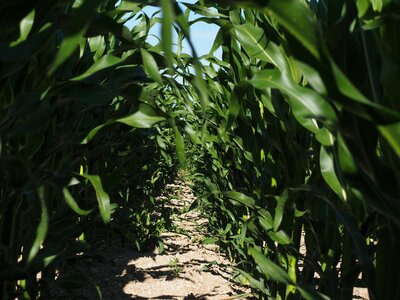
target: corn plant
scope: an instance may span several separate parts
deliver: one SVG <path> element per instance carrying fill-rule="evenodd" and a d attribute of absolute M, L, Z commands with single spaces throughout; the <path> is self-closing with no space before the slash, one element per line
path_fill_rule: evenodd
<path fill-rule="evenodd" d="M 367 287 L 371 299 L 398 299 L 395 252 L 400 248 L 396 238 L 399 231 L 399 191 L 400 119 L 398 99 L 398 1 L 343 0 L 199 1 L 195 4 L 185 4 L 186 12 L 174 1 L 71 1 L 58 2 L 34 1 L 28 4 L 8 1 L 0 5 L 1 23 L 1 119 L 0 278 L 3 298 L 18 297 L 29 299 L 43 297 L 53 286 L 78 287 L 88 281 L 86 277 L 60 273 L 68 263 L 101 239 L 118 232 L 141 249 L 149 237 L 157 235 L 168 222 L 168 216 L 155 222 L 150 216 L 158 205 L 151 192 L 164 182 L 178 162 L 192 172 L 202 194 L 200 204 L 209 220 L 210 233 L 237 264 L 238 280 L 251 286 L 260 299 L 350 299 L 359 280 Z M 191 38 L 190 26 L 196 22 L 213 23 L 221 27 L 209 55 L 192 57 L 182 52 L 182 40 Z M 160 44 L 153 46 L 145 43 L 149 30 L 158 21 L 162 26 Z M 140 12 L 145 3 L 160 6 L 163 18 L 150 18 Z M 141 20 L 131 31 L 123 24 L 134 18 Z M 173 51 L 173 30 L 177 32 L 177 52 Z M 222 48 L 222 60 L 212 55 L 217 48 Z M 190 11 L 200 16 L 194 20 L 189 19 Z"/>
<path fill-rule="evenodd" d="M 389 299 L 398 294 L 397 263 L 392 261 L 399 246 L 397 242 L 399 215 L 398 205 L 399 123 L 396 81 L 398 77 L 398 3 L 394 1 L 292 1 L 203 1 L 186 7 L 204 16 L 197 20 L 219 25 L 220 29 L 210 54 L 202 57 L 207 62 L 202 68 L 210 100 L 205 127 L 201 113 L 193 126 L 203 138 L 198 154 L 201 158 L 196 170 L 203 175 L 197 179 L 205 188 L 203 205 L 215 237 L 237 263 L 240 279 L 254 288 L 261 298 L 315 298 L 350 299 L 360 277 L 367 289 L 371 299 Z M 211 52 L 222 46 L 222 60 L 218 60 Z"/>
<path fill-rule="evenodd" d="M 172 129 L 167 120 L 169 116 L 161 110 L 155 99 L 163 94 L 162 77 L 156 65 L 164 65 L 164 57 L 146 42 L 147 34 L 155 22 L 140 12 L 143 4 L 126 1 L 33 1 L 29 3 L 6 1 L 0 5 L 1 24 L 0 69 L 0 116 L 0 281 L 1 299 L 46 297 L 53 287 L 74 288 L 90 283 L 85 274 L 78 275 L 65 273 L 66 267 L 105 239 L 110 239 L 119 234 L 128 239 L 134 247 L 141 249 L 169 223 L 168 211 L 161 211 L 162 218 L 152 218 L 155 208 L 161 209 L 152 194 L 175 172 L 177 161 L 173 155 L 175 147 L 168 134 Z M 130 30 L 124 24 L 135 17 L 139 24 Z"/>

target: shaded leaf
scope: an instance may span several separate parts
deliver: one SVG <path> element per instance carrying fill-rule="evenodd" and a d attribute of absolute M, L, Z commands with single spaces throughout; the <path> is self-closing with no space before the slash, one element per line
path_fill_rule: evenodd
<path fill-rule="evenodd" d="M 151 109 L 148 105 L 141 105 L 140 107 L 139 105 L 139 110 L 135 113 L 129 116 L 115 120 L 118 122 L 123 123 L 129 126 L 137 128 L 150 128 L 154 126 L 156 124 L 162 121 L 166 121 L 165 117 L 154 115 L 155 111 Z"/>
<path fill-rule="evenodd" d="M 228 191 L 224 192 L 224 195 L 233 200 L 245 205 L 246 206 L 250 207 L 254 207 L 256 202 L 255 201 L 253 198 L 249 197 L 242 193 L 234 191 Z M 234 202 L 233 202 L 234 204 L 236 203 Z"/>
<path fill-rule="evenodd" d="M 49 218 L 44 192 L 45 194 L 44 187 L 40 187 L 37 191 L 37 194 L 40 202 L 41 210 L 41 218 L 39 223 L 36 229 L 36 236 L 29 252 L 28 258 L 27 261 L 29 264 L 35 258 L 39 251 L 41 246 L 44 241 L 48 231 L 49 222 Z"/>
<path fill-rule="evenodd" d="M 73 197 L 70 193 L 67 188 L 64 188 L 63 191 L 64 198 L 69 207 L 76 213 L 80 215 L 85 216 L 91 213 L 92 210 L 84 210 L 80 208 Z"/>
<path fill-rule="evenodd" d="M 281 267 L 277 265 L 269 259 L 257 249 L 255 248 L 250 248 L 248 251 L 262 271 L 265 276 L 275 281 L 287 284 L 291 284 L 293 285 L 294 283 L 290 277 Z"/>
<path fill-rule="evenodd" d="M 82 176 L 89 180 L 96 192 L 96 196 L 98 203 L 101 217 L 104 223 L 106 224 L 110 222 L 111 214 L 111 208 L 109 195 L 104 191 L 102 185 L 100 177 L 96 175 L 92 175 L 84 174 L 80 176 Z"/>

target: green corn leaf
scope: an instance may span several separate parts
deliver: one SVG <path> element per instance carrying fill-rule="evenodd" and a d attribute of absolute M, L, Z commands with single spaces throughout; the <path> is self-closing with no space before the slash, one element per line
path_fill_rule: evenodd
<path fill-rule="evenodd" d="M 146 72 L 154 81 L 161 83 L 162 81 L 161 75 L 156 62 L 154 58 L 147 50 L 143 49 L 140 49 L 143 61 L 143 65 Z"/>
<path fill-rule="evenodd" d="M 198 145 L 202 144 L 198 131 L 195 130 L 190 124 L 186 124 L 184 128 L 185 131 L 189 136 L 191 140 L 194 144 Z"/>
<path fill-rule="evenodd" d="M 232 200 L 234 200 L 233 203 L 236 204 L 235 201 L 240 203 L 244 205 L 249 207 L 254 208 L 256 203 L 254 199 L 242 193 L 235 191 L 227 191 L 223 193 L 223 194 Z"/>
<path fill-rule="evenodd" d="M 89 143 L 100 130 L 106 126 L 115 122 L 107 122 L 107 123 L 100 125 L 92 129 L 87 135 L 81 143 L 81 144 L 85 144 Z"/>
<path fill-rule="evenodd" d="M 354 85 L 345 75 L 336 64 L 332 61 L 332 66 L 333 74 L 334 74 L 337 86 L 341 93 L 342 93 L 346 96 L 356 101 L 367 105 L 371 104 L 371 101 L 364 96 Z"/>
<path fill-rule="evenodd" d="M 100 5 L 100 2 L 96 0 L 88 0 L 81 2 L 80 6 L 74 9 L 76 13 L 73 17 L 73 20 L 71 21 L 71 25 L 67 30 L 66 35 L 61 44 L 54 60 L 49 69 L 48 74 L 50 75 L 54 73 L 58 68 L 62 64 L 67 60 L 78 47 L 82 38 L 88 29 L 89 23 L 92 19 L 96 12 L 96 8 Z"/>
<path fill-rule="evenodd" d="M 330 187 L 342 200 L 346 200 L 347 198 L 346 193 L 339 180 L 335 172 L 334 164 L 333 159 L 326 149 L 322 146 L 320 150 L 320 162 L 321 172 L 322 176 L 327 183 Z"/>
<path fill-rule="evenodd" d="M 332 146 L 334 142 L 334 140 L 333 136 L 329 131 L 327 128 L 322 128 L 316 132 L 315 137 L 323 146 Z"/>
<path fill-rule="evenodd" d="M 284 27 L 306 47 L 316 58 L 320 58 L 318 47 L 319 37 L 319 31 L 317 25 L 313 16 L 306 4 L 301 1 L 295 0 L 289 0 L 285 1 L 277 0 L 270 0 L 267 7 L 274 15 Z"/>
<path fill-rule="evenodd" d="M 23 41 L 26 40 L 32 28 L 34 22 L 35 16 L 35 10 L 32 10 L 20 23 L 20 37 L 14 42 L 10 43 L 10 46 L 13 47 L 17 45 Z"/>
<path fill-rule="evenodd" d="M 244 48 L 246 52 L 250 58 L 256 58 L 273 64 L 279 68 L 283 72 L 289 72 L 289 67 L 288 62 L 285 57 L 281 50 L 276 44 L 271 41 L 268 41 L 266 37 L 263 29 L 255 27 L 248 23 L 241 25 L 235 25 L 234 28 L 237 37 L 239 41 Z"/>
<path fill-rule="evenodd" d="M 285 204 L 288 198 L 288 190 L 284 190 L 284 191 L 281 196 L 276 196 L 275 198 L 277 202 L 276 208 L 275 208 L 274 227 L 274 231 L 277 231 L 282 221 L 283 217 Z"/>
<path fill-rule="evenodd" d="M 156 124 L 162 121 L 166 121 L 166 118 L 161 116 L 156 115 L 156 112 L 149 106 L 145 104 L 143 104 L 139 106 L 139 110 L 135 113 L 129 116 L 122 118 L 116 120 L 116 121 L 127 125 L 132 127 L 139 128 L 151 128 Z"/>
<path fill-rule="evenodd" d="M 281 283 L 294 285 L 295 284 L 288 274 L 279 266 L 273 262 L 269 259 L 257 249 L 255 248 L 250 248 L 248 251 L 262 271 L 265 276 L 273 280 Z"/>
<path fill-rule="evenodd" d="M 63 191 L 64 199 L 69 207 L 76 213 L 80 215 L 85 216 L 91 213 L 92 210 L 84 210 L 80 208 L 73 197 L 70 193 L 67 188 L 64 188 Z"/>
<path fill-rule="evenodd" d="M 364 16 L 368 9 L 370 4 L 369 1 L 370 0 L 357 0 L 356 4 L 357 4 L 358 15 L 360 18 Z"/>
<path fill-rule="evenodd" d="M 299 286 L 297 288 L 299 291 L 302 297 L 307 300 L 329 300 L 332 298 L 327 297 L 327 296 L 320 293 L 307 287 Z"/>
<path fill-rule="evenodd" d="M 274 221 L 271 215 L 267 210 L 263 209 L 259 209 L 258 211 L 259 217 L 259 221 L 261 226 L 267 231 L 271 230 L 274 226 Z"/>
<path fill-rule="evenodd" d="M 381 11 L 383 7 L 383 0 L 370 0 L 371 3 L 374 11 L 381 12 Z"/>
<path fill-rule="evenodd" d="M 343 134 L 338 134 L 338 139 L 337 137 L 338 143 L 338 157 L 340 166 L 342 171 L 349 174 L 356 174 L 357 170 L 357 167 L 352 154 L 351 153 L 342 135 Z"/>
<path fill-rule="evenodd" d="M 111 67 L 113 67 L 120 63 L 122 60 L 121 58 L 111 55 L 105 55 L 100 58 L 97 62 L 90 66 L 90 68 L 82 74 L 75 77 L 69 80 L 76 81 L 83 80 L 99 71 L 107 69 Z"/>
<path fill-rule="evenodd" d="M 244 282 L 250 284 L 250 286 L 256 289 L 265 293 L 269 293 L 268 292 L 263 283 L 256 279 L 250 274 L 238 268 L 234 267 L 233 269 L 240 273 L 240 275 L 248 282 Z"/>
<path fill-rule="evenodd" d="M 272 231 L 270 231 L 267 233 L 270 238 L 274 241 L 281 245 L 288 245 L 292 243 L 292 241 L 290 237 L 282 230 L 280 230 L 276 232 Z"/>
<path fill-rule="evenodd" d="M 63 41 L 58 51 L 55 59 L 48 72 L 49 75 L 53 74 L 58 67 L 67 60 L 78 47 L 82 38 L 83 34 L 86 32 L 86 28 L 84 28 L 77 33 L 71 36 L 66 37 Z"/>
<path fill-rule="evenodd" d="M 182 169 L 183 168 L 185 167 L 185 146 L 183 137 L 180 132 L 178 128 L 179 127 L 174 126 L 175 140 L 176 147 L 176 151 L 179 163 Z"/>
<path fill-rule="evenodd" d="M 122 0 L 120 4 L 116 9 L 118 11 L 122 11 L 135 12 L 139 10 L 140 9 L 140 5 L 139 3 L 135 3 L 127 0 Z"/>
<path fill-rule="evenodd" d="M 100 177 L 96 175 L 92 175 L 84 174 L 80 176 L 82 176 L 89 180 L 96 192 L 96 196 L 98 203 L 101 217 L 104 223 L 106 224 L 110 222 L 111 214 L 111 208 L 109 195 L 104 191 L 102 185 Z"/>
<path fill-rule="evenodd" d="M 315 91 L 322 95 L 326 95 L 327 93 L 326 86 L 318 72 L 311 66 L 307 64 L 296 61 L 296 65 L 297 65 L 300 71 L 309 84 L 310 84 Z"/>
<path fill-rule="evenodd" d="M 312 90 L 299 86 L 287 77 L 277 70 L 264 70 L 256 73 L 256 75 L 248 82 L 258 89 L 264 90 L 268 88 L 275 88 L 280 90 L 289 96 L 288 102 L 293 108 L 293 113 L 300 118 L 300 121 L 303 121 L 302 125 L 306 127 L 306 128 L 315 132 L 318 130 L 318 126 L 308 119 L 315 118 L 331 122 L 335 122 L 336 118 L 336 114 L 330 104 L 322 98 L 319 94 Z"/>
<path fill-rule="evenodd" d="M 173 6 L 170 0 L 160 0 L 163 15 L 162 19 L 161 38 L 161 45 L 166 57 L 166 62 L 170 67 L 173 61 L 172 44 L 172 32 L 174 17 L 174 13 Z"/>
<path fill-rule="evenodd" d="M 42 212 L 40 221 L 36 230 L 36 236 L 32 246 L 29 252 L 28 258 L 27 261 L 29 264 L 35 258 L 39 251 L 41 246 L 44 241 L 48 231 L 49 221 L 49 217 L 47 208 L 45 200 L 44 189 L 43 187 L 40 187 L 37 192 L 40 202 L 41 210 Z"/>
<path fill-rule="evenodd" d="M 227 124 L 227 128 L 228 130 L 231 124 L 232 126 L 232 122 L 236 119 L 239 114 L 241 110 L 241 105 L 240 100 L 242 97 L 242 89 L 239 87 L 235 87 L 230 97 L 229 104 L 229 121 Z"/>
<path fill-rule="evenodd" d="M 186 37 L 189 43 L 189 45 L 193 45 L 192 44 L 190 37 L 190 28 L 188 20 L 188 15 L 183 12 L 176 1 L 172 4 L 175 6 L 173 6 L 175 14 L 175 19 L 177 23 L 182 31 L 184 37 L 185 36 Z"/>
<path fill-rule="evenodd" d="M 195 76 L 193 80 L 193 83 L 196 89 L 199 96 L 199 98 L 203 113 L 203 118 L 205 118 L 205 116 L 206 110 L 209 104 L 208 89 L 207 85 L 203 77 L 203 75 L 200 68 L 198 64 L 194 65 L 195 71 Z"/>
<path fill-rule="evenodd" d="M 331 64 L 334 77 L 338 88 L 341 93 L 349 98 L 349 99 L 367 106 L 367 107 L 371 108 L 378 114 L 381 119 L 380 122 L 391 123 L 400 121 L 400 113 L 390 109 L 371 101 L 360 92 L 354 85 L 345 75 L 336 64 L 332 60 Z M 354 113 L 358 113 L 364 118 L 371 121 L 375 121 L 373 117 L 365 112 L 360 111 Z"/>
<path fill-rule="evenodd" d="M 378 128 L 383 137 L 384 137 L 398 156 L 400 157 L 400 123 L 394 123 L 396 124 L 392 124 L 384 126 L 378 126 Z"/>

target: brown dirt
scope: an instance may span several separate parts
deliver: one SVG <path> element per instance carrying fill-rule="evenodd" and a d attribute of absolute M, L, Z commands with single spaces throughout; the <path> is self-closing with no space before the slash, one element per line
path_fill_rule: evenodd
<path fill-rule="evenodd" d="M 85 259 L 84 264 L 76 266 L 76 270 L 89 275 L 101 291 L 103 300 L 151 299 L 181 299 L 186 300 L 207 299 L 224 300 L 231 299 L 255 299 L 251 294 L 249 289 L 239 285 L 232 281 L 233 272 L 230 267 L 231 263 L 219 250 L 216 245 L 207 245 L 202 243 L 205 236 L 207 220 L 201 217 L 198 211 L 191 211 L 174 216 L 175 232 L 165 232 L 161 235 L 164 245 L 164 249 L 160 255 L 160 249 L 156 249 L 141 254 L 122 244 L 104 245 L 100 253 L 101 259 Z M 158 197 L 160 201 L 165 201 L 172 208 L 180 212 L 186 211 L 195 199 L 188 184 L 178 182 L 166 186 L 166 195 Z M 63 290 L 54 291 L 52 299 L 99 299 L 98 293 L 95 288 L 86 288 L 68 293 Z M 369 300 L 367 288 L 354 288 L 353 299 Z M 301 251 L 305 252 L 304 239 Z"/>
<path fill-rule="evenodd" d="M 229 260 L 218 251 L 218 247 L 214 245 L 203 245 L 202 241 L 204 237 L 207 220 L 200 217 L 199 213 L 195 211 L 175 215 L 174 222 L 177 228 L 176 232 L 166 232 L 161 235 L 164 245 L 164 251 L 160 254 L 157 248 L 150 252 L 140 253 L 120 244 L 108 245 L 102 249 L 101 256 L 102 260 L 85 259 L 85 265 L 76 266 L 76 269 L 90 275 L 91 279 L 101 288 L 103 300 L 146 299 L 220 299 L 242 298 L 251 299 L 250 290 L 239 286 L 232 281 L 232 273 Z M 167 200 L 171 207 L 183 212 L 194 201 L 194 197 L 188 185 L 181 182 L 167 185 L 167 196 L 161 196 L 161 200 Z M 87 288 L 68 294 L 64 291 L 56 291 L 56 299 L 99 299 L 95 288 Z"/>

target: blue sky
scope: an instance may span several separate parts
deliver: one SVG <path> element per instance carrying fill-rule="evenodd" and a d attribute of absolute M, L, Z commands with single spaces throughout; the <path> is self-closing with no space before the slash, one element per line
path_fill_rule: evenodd
<path fill-rule="evenodd" d="M 209 53 L 213 44 L 216 35 L 218 31 L 219 27 L 215 25 L 202 22 L 198 22 L 191 26 L 191 37 L 197 53 L 200 56 Z M 160 8 L 149 6 L 142 10 L 149 16 L 158 11 Z M 161 26 L 158 24 L 156 24 L 149 33 L 160 37 Z M 183 47 L 183 52 L 191 54 L 190 48 L 187 42 L 184 40 Z M 158 41 L 155 37 L 149 37 L 148 42 L 155 45 Z M 193 20 L 200 16 L 190 13 L 190 20 Z M 193 3 L 198 2 L 195 0 L 187 0 L 183 1 L 177 1 L 180 2 Z M 217 50 L 214 55 L 221 58 L 221 50 Z M 185 10 L 187 8 L 181 4 L 181 9 Z M 129 26 L 134 26 L 135 23 L 130 22 Z"/>

